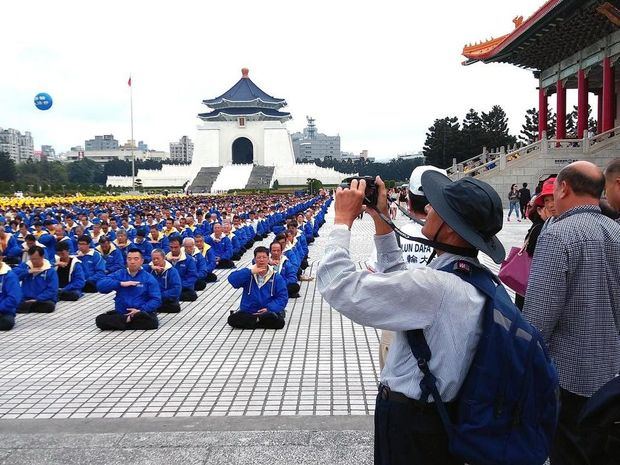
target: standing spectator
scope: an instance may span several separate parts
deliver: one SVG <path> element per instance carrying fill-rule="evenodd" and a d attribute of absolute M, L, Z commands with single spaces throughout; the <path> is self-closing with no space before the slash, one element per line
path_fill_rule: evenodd
<path fill-rule="evenodd" d="M 526 212 L 527 206 L 531 199 L 531 193 L 527 183 L 523 183 L 522 186 L 523 186 L 519 191 L 519 197 L 521 217 L 526 219 Z"/>
<path fill-rule="evenodd" d="M 557 218 L 544 229 L 539 238 L 533 262 L 523 311 L 525 316 L 539 329 L 549 347 L 550 354 L 557 364 L 560 386 L 561 408 L 558 427 L 551 455 L 551 464 L 586 463 L 574 460 L 582 454 L 577 428 L 578 415 L 585 402 L 602 386 L 620 372 L 620 285 L 620 226 L 602 214 L 598 203 L 606 181 L 600 170 L 590 162 L 578 161 L 562 169 L 556 179 L 554 195 Z"/>
<path fill-rule="evenodd" d="M 609 204 L 616 212 L 620 212 L 620 158 L 617 158 L 609 163 L 605 171 L 605 175 L 606 183 L 605 188 L 607 200 Z M 616 221 L 620 222 L 620 218 Z"/>
<path fill-rule="evenodd" d="M 520 200 L 519 199 L 519 191 L 516 184 L 513 184 L 508 195 L 509 203 L 509 211 L 507 220 L 510 221 L 510 217 L 513 211 L 514 210 L 517 221 L 520 222 L 519 209 L 520 211 L 519 204 Z"/>

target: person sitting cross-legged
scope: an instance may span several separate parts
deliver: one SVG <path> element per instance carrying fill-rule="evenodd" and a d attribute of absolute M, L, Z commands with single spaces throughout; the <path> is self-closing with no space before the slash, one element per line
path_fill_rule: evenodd
<path fill-rule="evenodd" d="M 184 250 L 187 256 L 191 256 L 196 261 L 197 275 L 197 279 L 194 288 L 197 291 L 205 290 L 207 282 L 214 282 L 217 278 L 213 273 L 209 273 L 207 269 L 207 262 L 204 257 L 196 246 L 194 238 L 190 237 L 183 238 L 183 244 Z"/>
<path fill-rule="evenodd" d="M 54 312 L 58 296 L 58 276 L 55 270 L 51 264 L 45 257 L 45 252 L 43 248 L 35 245 L 28 250 L 28 260 L 14 269 L 15 272 L 22 283 L 22 300 L 17 310 L 17 313 L 49 313 Z"/>
<path fill-rule="evenodd" d="M 0 253 L 0 331 L 6 331 L 12 329 L 15 323 L 15 317 L 17 309 L 22 299 L 22 292 L 19 283 L 19 279 L 15 272 L 3 261 L 3 257 Z"/>
<path fill-rule="evenodd" d="M 70 246 L 68 241 L 57 242 L 55 247 L 57 254 L 55 265 L 59 283 L 58 300 L 63 301 L 77 301 L 83 295 L 82 291 L 85 285 L 85 278 L 81 262 L 78 258 L 70 256 Z"/>
<path fill-rule="evenodd" d="M 228 318 L 228 324 L 234 328 L 251 329 L 263 328 L 268 329 L 282 329 L 285 324 L 285 309 L 288 299 L 287 287 L 283 277 L 269 266 L 269 250 L 265 247 L 259 246 L 254 251 L 255 265 L 251 268 L 244 268 L 231 273 L 228 277 L 230 284 L 235 288 L 243 288 L 240 306 L 240 310 L 231 313 Z"/>
<path fill-rule="evenodd" d="M 161 294 L 159 285 L 154 277 L 142 268 L 144 262 L 140 249 L 130 249 L 127 254 L 127 268 L 103 277 L 97 283 L 97 291 L 106 294 L 112 291 L 117 291 L 114 300 L 116 309 L 96 316 L 96 326 L 102 330 L 147 330 L 156 329 L 159 324 L 156 313 L 157 309 L 161 306 Z"/>
<path fill-rule="evenodd" d="M 194 287 L 198 277 L 196 263 L 193 257 L 186 254 L 184 249 L 181 246 L 182 239 L 178 236 L 171 236 L 169 242 L 170 252 L 166 255 L 166 259 L 175 267 L 179 274 L 182 282 L 182 290 L 180 298 L 181 301 L 194 301 L 198 298 Z"/>
<path fill-rule="evenodd" d="M 233 248 L 231 240 L 226 236 L 224 234 L 222 225 L 218 223 L 214 223 L 213 228 L 213 232 L 206 241 L 212 246 L 216 259 L 216 268 L 220 269 L 235 268 L 235 266 L 232 260 L 233 254 Z"/>
<path fill-rule="evenodd" d="M 86 293 L 93 293 L 97 292 L 97 284 L 99 280 L 105 276 L 105 261 L 99 252 L 90 248 L 92 242 L 90 237 L 87 235 L 83 235 L 78 238 L 78 247 L 77 258 L 81 261 L 85 278 L 85 284 L 83 290 Z"/>
<path fill-rule="evenodd" d="M 270 258 L 269 263 L 272 268 L 283 277 L 286 283 L 289 298 L 299 298 L 300 285 L 297 279 L 297 274 L 296 269 L 287 256 L 282 253 L 282 246 L 281 242 L 275 241 L 270 245 Z"/>
<path fill-rule="evenodd" d="M 182 286 L 181 279 L 177 270 L 165 258 L 165 252 L 161 249 L 157 248 L 152 251 L 150 265 L 145 265 L 145 267 L 158 282 L 160 289 L 162 301 L 161 305 L 157 310 L 158 313 L 179 313 L 181 309 L 179 302 Z"/>
<path fill-rule="evenodd" d="M 195 245 L 204 258 L 205 260 L 207 274 L 206 275 L 206 283 L 217 282 L 217 276 L 214 272 L 217 265 L 216 258 L 213 247 L 212 248 L 210 244 L 206 243 L 202 234 L 196 234 L 194 237 Z"/>
<path fill-rule="evenodd" d="M 99 245 L 94 249 L 100 253 L 105 263 L 105 273 L 110 274 L 122 269 L 125 267 L 125 260 L 121 251 L 113 243 L 108 236 L 102 236 L 99 240 Z"/>

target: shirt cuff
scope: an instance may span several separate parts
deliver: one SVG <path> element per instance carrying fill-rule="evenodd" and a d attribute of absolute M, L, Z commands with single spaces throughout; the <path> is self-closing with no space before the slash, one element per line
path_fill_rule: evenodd
<path fill-rule="evenodd" d="M 349 251 L 350 245 L 351 233 L 348 229 L 340 228 L 336 228 L 331 231 L 329 238 L 329 245 L 334 246 L 341 247 Z"/>

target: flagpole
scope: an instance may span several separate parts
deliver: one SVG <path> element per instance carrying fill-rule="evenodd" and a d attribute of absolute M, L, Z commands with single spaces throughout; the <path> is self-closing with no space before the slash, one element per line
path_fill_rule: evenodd
<path fill-rule="evenodd" d="M 133 106 L 132 89 L 131 74 L 129 81 L 130 93 L 130 106 L 131 128 L 131 149 L 132 171 L 132 190 L 134 191 L 136 190 L 135 181 L 135 161 L 134 146 L 133 123 Z"/>

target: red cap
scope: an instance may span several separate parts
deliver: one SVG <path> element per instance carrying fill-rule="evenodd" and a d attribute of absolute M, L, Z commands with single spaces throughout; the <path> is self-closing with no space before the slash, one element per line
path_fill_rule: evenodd
<path fill-rule="evenodd" d="M 548 195 L 553 195 L 553 193 L 556 179 L 557 178 L 553 177 L 546 180 L 543 184 L 541 192 L 537 196 L 534 202 L 536 206 L 540 207 L 544 207 L 544 197 Z"/>

